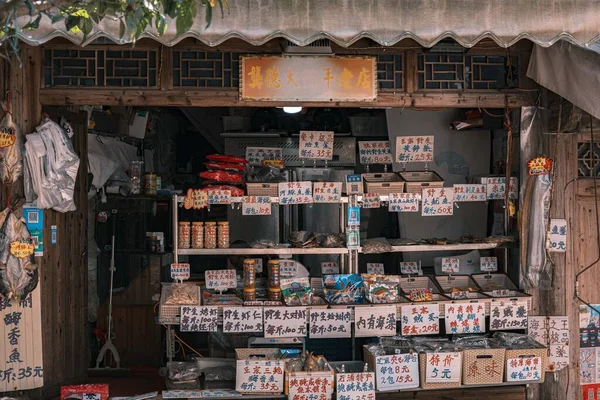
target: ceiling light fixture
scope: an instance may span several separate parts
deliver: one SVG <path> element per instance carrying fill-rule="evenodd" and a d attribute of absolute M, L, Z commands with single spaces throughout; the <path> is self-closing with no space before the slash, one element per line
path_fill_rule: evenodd
<path fill-rule="evenodd" d="M 283 107 L 283 109 L 285 113 L 294 114 L 298 113 L 302 111 L 302 107 L 300 106 L 285 106 L 287 107 Z"/>

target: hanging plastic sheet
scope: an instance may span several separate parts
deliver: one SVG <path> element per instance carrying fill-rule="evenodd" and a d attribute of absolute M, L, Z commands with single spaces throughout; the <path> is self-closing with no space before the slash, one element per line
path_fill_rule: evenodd
<path fill-rule="evenodd" d="M 12 120 L 12 115 L 10 107 L 10 95 L 7 93 L 7 100 L 2 105 L 5 115 L 0 124 L 0 183 L 6 197 L 8 205 L 13 208 L 17 208 L 23 203 L 24 199 L 22 195 L 23 157 L 23 138 L 20 131 L 17 126 Z"/>
<path fill-rule="evenodd" d="M 521 162 L 521 183 L 520 205 L 521 215 L 520 227 L 521 233 L 520 285 L 521 289 L 550 288 L 552 280 L 552 264 L 546 253 L 546 238 L 552 183 L 551 175 L 529 176 L 527 170 L 527 162 L 536 156 L 547 156 L 548 154 L 543 144 L 543 135 L 547 130 L 547 110 L 539 107 L 523 107 L 521 114 L 520 150 Z"/>

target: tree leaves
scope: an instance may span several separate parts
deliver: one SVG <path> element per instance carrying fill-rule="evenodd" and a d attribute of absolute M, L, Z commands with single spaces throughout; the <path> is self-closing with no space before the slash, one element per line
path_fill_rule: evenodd
<path fill-rule="evenodd" d="M 176 29 L 177 37 L 188 31 L 192 26 L 196 16 L 197 8 L 196 2 L 193 0 L 181 0 L 180 4 L 176 5 L 179 10 L 178 15 L 176 19 Z"/>

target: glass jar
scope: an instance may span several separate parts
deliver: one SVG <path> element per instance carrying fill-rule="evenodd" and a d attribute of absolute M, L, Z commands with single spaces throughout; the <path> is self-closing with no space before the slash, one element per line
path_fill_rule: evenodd
<path fill-rule="evenodd" d="M 271 301 L 281 301 L 281 289 L 269 288 L 268 291 L 268 299 Z"/>
<path fill-rule="evenodd" d="M 191 244 L 193 249 L 202 249 L 204 246 L 204 226 L 203 222 L 193 222 L 191 230 Z"/>
<path fill-rule="evenodd" d="M 216 222 L 206 222 L 204 225 L 204 247 L 207 249 L 213 249 L 217 248 L 217 226 Z"/>
<path fill-rule="evenodd" d="M 129 176 L 131 184 L 131 194 L 136 195 L 141 194 L 142 182 L 142 176 L 144 168 L 144 161 L 131 161 L 129 167 Z"/>
<path fill-rule="evenodd" d="M 244 289 L 256 289 L 256 263 L 254 259 L 245 259 L 243 263 L 243 275 Z"/>
<path fill-rule="evenodd" d="M 188 220 L 179 222 L 178 239 L 178 249 L 190 249 L 191 228 L 191 224 Z"/>
<path fill-rule="evenodd" d="M 218 248 L 222 248 L 224 249 L 229 248 L 230 243 L 229 242 L 229 223 L 226 221 L 220 221 L 222 222 L 218 222 Z"/>
<path fill-rule="evenodd" d="M 268 260 L 268 284 L 269 288 L 280 289 L 280 271 L 279 260 Z"/>
<path fill-rule="evenodd" d="M 144 191 L 145 195 L 152 196 L 158 195 L 157 194 L 157 178 L 156 174 L 152 173 L 148 173 L 144 174 Z"/>

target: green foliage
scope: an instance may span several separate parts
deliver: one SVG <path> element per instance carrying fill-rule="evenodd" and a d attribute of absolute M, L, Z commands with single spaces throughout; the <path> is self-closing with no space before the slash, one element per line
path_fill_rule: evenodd
<path fill-rule="evenodd" d="M 97 24 L 106 19 L 119 21 L 120 38 L 134 43 L 147 28 L 154 27 L 160 36 L 167 31 L 167 16 L 174 22 L 178 36 L 188 31 L 192 26 L 200 7 L 205 13 L 206 30 L 210 27 L 213 15 L 213 8 L 219 6 L 222 17 L 229 8 L 228 0 L 4 0 L 0 0 L 0 21 L 3 25 L 0 29 L 0 57 L 10 58 L 12 54 L 18 56 L 18 38 L 23 31 L 38 29 L 43 16 L 48 17 L 57 29 L 65 29 L 79 35 L 84 42 Z"/>

